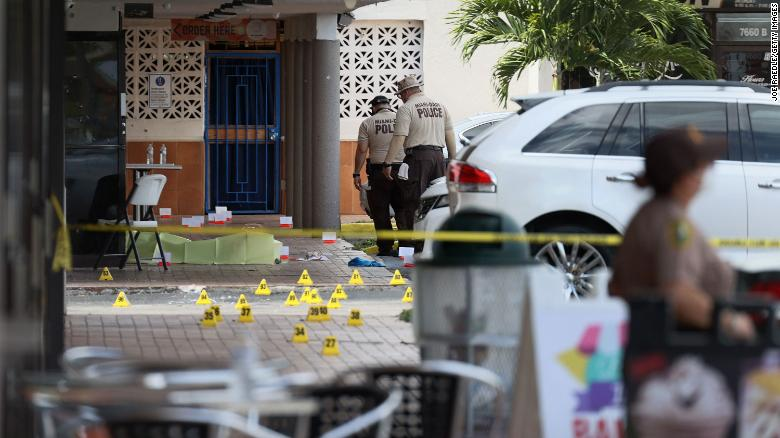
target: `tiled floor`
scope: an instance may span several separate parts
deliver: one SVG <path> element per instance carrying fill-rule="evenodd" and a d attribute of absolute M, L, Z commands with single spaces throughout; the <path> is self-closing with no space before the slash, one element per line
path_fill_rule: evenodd
<path fill-rule="evenodd" d="M 348 369 L 380 365 L 394 365 L 413 364 L 419 361 L 418 348 L 413 344 L 412 326 L 394 316 L 364 316 L 364 327 L 347 327 L 346 311 L 327 322 L 306 323 L 309 343 L 301 344 L 291 342 L 294 326 L 302 321 L 302 316 L 280 315 L 255 315 L 256 322 L 248 324 L 235 322 L 235 315 L 226 315 L 225 320 L 215 328 L 202 328 L 199 324 L 199 317 L 194 315 L 71 315 L 66 318 L 65 338 L 67 347 L 86 345 L 121 348 L 128 355 L 154 359 L 181 359 L 185 360 L 228 359 L 232 348 L 248 342 L 259 349 L 263 359 L 284 359 L 288 364 L 284 371 L 312 371 L 325 380 L 331 378 Z M 337 336 L 340 356 L 326 357 L 321 354 L 325 336 Z"/>
<path fill-rule="evenodd" d="M 348 266 L 348 261 L 355 257 L 372 259 L 363 252 L 356 250 L 347 242 L 340 240 L 335 244 L 325 245 L 320 239 L 300 238 L 284 238 L 284 244 L 290 247 L 290 262 L 277 265 L 196 265 L 180 264 L 171 266 L 167 272 L 160 267 L 144 264 L 144 270 L 138 272 L 133 265 L 129 265 L 122 270 L 115 268 L 110 270 L 115 284 L 123 287 L 138 286 L 150 286 L 154 287 L 190 285 L 204 285 L 230 287 L 257 285 L 263 277 L 272 286 L 286 286 L 295 284 L 300 276 L 303 269 L 307 269 L 310 275 L 317 284 L 328 285 L 343 284 L 347 283 L 354 268 Z M 99 272 L 91 269 L 76 269 L 67 275 L 67 284 L 69 288 L 97 288 L 109 286 L 108 282 L 98 281 Z M 392 277 L 392 272 L 384 268 L 360 268 L 360 273 L 366 285 L 387 285 Z M 297 261 L 305 256 L 307 252 L 316 252 L 327 257 L 327 261 Z"/>

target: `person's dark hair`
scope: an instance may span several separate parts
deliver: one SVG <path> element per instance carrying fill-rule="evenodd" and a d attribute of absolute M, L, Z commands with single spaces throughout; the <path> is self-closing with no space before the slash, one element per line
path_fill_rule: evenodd
<path fill-rule="evenodd" d="M 637 178 L 637 184 L 641 187 L 651 187 L 657 195 L 667 195 L 681 178 L 687 174 L 713 161 L 724 153 L 726 145 L 725 138 L 707 138 L 694 126 L 690 125 L 683 128 L 672 129 L 662 132 L 650 139 L 645 149 L 645 174 Z"/>

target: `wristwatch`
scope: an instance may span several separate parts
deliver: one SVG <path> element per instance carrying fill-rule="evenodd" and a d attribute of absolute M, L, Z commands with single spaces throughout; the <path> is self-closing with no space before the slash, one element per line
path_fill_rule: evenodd
<path fill-rule="evenodd" d="M 354 178 L 360 177 L 360 173 L 353 173 L 352 177 L 353 175 L 353 179 Z"/>

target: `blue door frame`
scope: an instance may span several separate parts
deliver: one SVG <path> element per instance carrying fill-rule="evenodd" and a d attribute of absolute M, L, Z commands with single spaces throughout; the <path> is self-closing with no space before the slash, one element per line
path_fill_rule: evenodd
<path fill-rule="evenodd" d="M 207 83 L 204 139 L 206 156 L 206 185 L 205 210 L 212 212 L 217 205 L 226 206 L 236 214 L 267 214 L 278 213 L 280 209 L 280 118 L 281 114 L 280 93 L 280 54 L 266 54 L 231 52 L 207 52 Z"/>

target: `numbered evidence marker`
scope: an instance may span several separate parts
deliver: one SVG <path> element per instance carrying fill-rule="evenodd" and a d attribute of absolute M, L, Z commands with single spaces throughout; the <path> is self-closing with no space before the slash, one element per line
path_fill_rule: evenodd
<path fill-rule="evenodd" d="M 308 343 L 308 336 L 306 330 L 305 324 L 296 324 L 294 328 L 294 332 L 292 340 L 293 343 Z"/>
<path fill-rule="evenodd" d="M 304 269 L 297 283 L 297 284 L 307 286 L 311 286 L 314 284 L 307 270 L 305 269 Z"/>
<path fill-rule="evenodd" d="M 335 336 L 329 336 L 324 339 L 322 354 L 325 356 L 336 356 L 340 355 L 338 344 L 337 340 Z"/>
<path fill-rule="evenodd" d="M 201 290 L 198 300 L 196 301 L 196 305 L 209 305 L 213 304 L 212 300 L 209 297 L 205 288 Z"/>
<path fill-rule="evenodd" d="M 311 292 L 310 288 L 306 287 L 305 287 L 301 296 L 300 301 L 302 303 L 307 304 L 311 304 Z"/>
<path fill-rule="evenodd" d="M 394 274 L 390 282 L 391 287 L 392 286 L 399 285 L 405 285 L 406 283 L 399 270 L 395 270 Z"/>
<path fill-rule="evenodd" d="M 292 289 L 289 293 L 287 298 L 285 302 L 285 306 L 292 307 L 296 307 L 300 305 L 300 303 L 297 298 L 294 291 Z"/>
<path fill-rule="evenodd" d="M 113 307 L 129 307 L 130 303 L 126 296 L 125 292 L 124 291 L 120 291 L 114 303 L 113 302 Z"/>
<path fill-rule="evenodd" d="M 99 281 L 113 281 L 113 278 L 108 268 L 109 267 L 104 267 L 99 277 Z"/>
<path fill-rule="evenodd" d="M 408 287 L 405 292 L 403 297 L 402 300 L 403 303 L 413 303 L 413 291 L 411 287 Z"/>
<path fill-rule="evenodd" d="M 255 295 L 267 296 L 271 295 L 271 291 L 267 284 L 266 280 L 262 279 L 259 285 L 255 291 Z"/>
<path fill-rule="evenodd" d="M 364 283 L 360 274 L 358 270 L 354 269 L 350 279 L 349 282 L 350 285 L 363 285 Z"/>
<path fill-rule="evenodd" d="M 249 304 L 245 295 L 241 293 L 234 307 L 236 309 L 240 309 L 249 305 Z"/>
<path fill-rule="evenodd" d="M 310 290 L 310 299 L 309 303 L 312 304 L 320 304 L 323 302 L 321 297 L 320 297 L 318 293 L 318 289 L 314 288 Z"/>
<path fill-rule="evenodd" d="M 337 285 L 333 293 L 339 300 L 344 300 L 348 299 L 348 295 L 347 294 L 341 285 L 342 284 L 337 284 Z"/>
<path fill-rule="evenodd" d="M 327 306 L 310 306 L 309 311 L 307 317 L 307 321 L 312 322 L 321 322 L 330 321 L 330 317 Z"/>
<path fill-rule="evenodd" d="M 221 309 L 220 309 L 219 305 L 213 305 L 211 308 L 214 314 L 214 315 L 216 322 L 222 322 L 224 319 L 221 313 Z"/>
<path fill-rule="evenodd" d="M 341 305 L 337 296 L 335 292 L 334 292 L 329 299 L 327 304 L 327 308 L 332 309 L 340 309 Z"/>
<path fill-rule="evenodd" d="M 348 322 L 348 326 L 359 327 L 359 326 L 363 326 L 364 323 L 362 319 L 360 310 L 356 309 L 351 309 L 350 312 Z"/>
<path fill-rule="evenodd" d="M 210 308 L 204 311 L 204 316 L 201 320 L 201 326 L 205 328 L 209 328 L 216 327 L 217 325 L 216 317 L 212 308 Z"/>
<path fill-rule="evenodd" d="M 247 305 L 248 306 L 245 306 L 240 309 L 239 320 L 240 323 L 250 323 L 254 322 L 254 319 L 251 312 L 251 307 Z"/>

